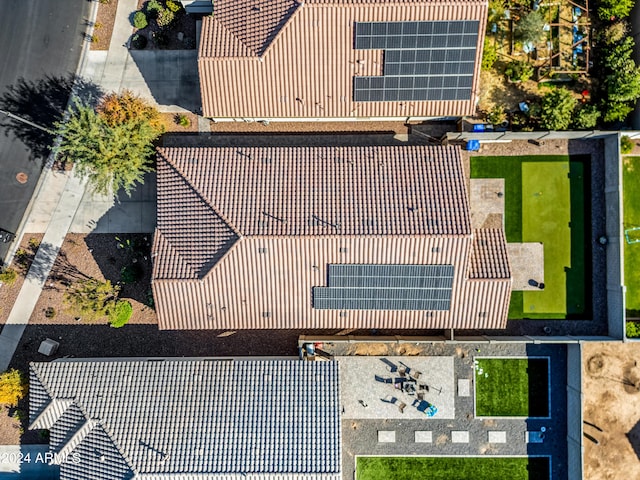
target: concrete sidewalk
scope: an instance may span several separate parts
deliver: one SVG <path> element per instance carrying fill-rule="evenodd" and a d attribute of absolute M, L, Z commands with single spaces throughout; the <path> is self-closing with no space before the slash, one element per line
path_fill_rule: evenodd
<path fill-rule="evenodd" d="M 34 196 L 30 210 L 21 230 L 22 234 L 26 231 L 24 227 L 31 227 L 44 232 L 44 237 L 7 321 L 0 333 L 0 372 L 7 369 L 23 333 L 27 325 L 66 235 L 69 231 L 86 191 L 86 180 L 75 176 L 73 172 L 53 172 L 49 164 L 41 184 L 37 190 L 43 197 Z M 108 53 L 101 65 L 91 60 L 87 42 L 82 55 L 78 72 L 79 77 L 89 78 L 101 86 L 106 91 L 120 91 L 129 54 L 126 48 L 132 29 L 128 19 L 130 13 L 136 10 L 137 0 L 120 0 L 117 7 L 116 21 Z M 91 26 L 94 22 L 97 8 L 93 8 Z M 47 199 L 43 198 L 45 191 Z"/>

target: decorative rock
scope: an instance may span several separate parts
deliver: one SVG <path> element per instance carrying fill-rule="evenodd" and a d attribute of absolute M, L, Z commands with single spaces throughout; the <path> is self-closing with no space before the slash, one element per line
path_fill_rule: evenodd
<path fill-rule="evenodd" d="M 177 34 L 177 38 L 179 41 L 183 41 L 184 39 L 184 33 L 182 32 L 178 32 Z"/>

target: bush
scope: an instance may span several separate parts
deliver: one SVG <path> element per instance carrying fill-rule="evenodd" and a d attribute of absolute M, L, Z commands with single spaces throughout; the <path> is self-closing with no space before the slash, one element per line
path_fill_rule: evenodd
<path fill-rule="evenodd" d="M 607 20 L 615 18 L 623 18 L 628 17 L 634 5 L 635 0 L 601 0 L 598 9 L 598 16 L 603 20 Z"/>
<path fill-rule="evenodd" d="M 134 15 L 133 20 L 133 24 L 135 28 L 139 29 L 143 29 L 147 27 L 148 26 L 148 22 L 146 14 L 142 11 L 137 11 Z"/>
<path fill-rule="evenodd" d="M 481 68 L 484 70 L 488 70 L 492 68 L 497 60 L 498 56 L 496 47 L 494 42 L 487 36 L 484 40 L 483 52 Z"/>
<path fill-rule="evenodd" d="M 528 63 L 524 61 L 511 61 L 507 66 L 505 70 L 505 74 L 510 81 L 515 82 L 523 82 L 529 80 L 533 75 L 534 71 L 532 66 Z"/>
<path fill-rule="evenodd" d="M 172 12 L 177 13 L 183 9 L 182 5 L 179 1 L 167 0 L 166 5 L 167 9 L 171 10 Z"/>
<path fill-rule="evenodd" d="M 530 42 L 534 44 L 539 42 L 545 35 L 543 28 L 545 24 L 545 20 L 540 10 L 532 11 L 525 16 L 515 25 L 514 32 L 515 38 L 525 43 Z"/>
<path fill-rule="evenodd" d="M 121 269 L 121 279 L 122 283 L 126 284 L 130 284 L 139 281 L 142 276 L 142 269 L 138 263 L 134 263 L 126 266 Z"/>
<path fill-rule="evenodd" d="M 11 268 L 3 268 L 0 272 L 0 282 L 7 285 L 8 286 L 10 286 L 14 284 L 17 278 L 17 273 L 15 269 Z"/>
<path fill-rule="evenodd" d="M 168 9 L 162 9 L 158 11 L 157 19 L 157 23 L 159 27 L 164 28 L 168 28 L 175 18 L 175 14 L 172 10 Z"/>
<path fill-rule="evenodd" d="M 33 238 L 33 237 L 29 239 L 28 244 L 29 248 L 34 251 L 36 251 L 39 247 L 41 243 L 37 238 Z"/>
<path fill-rule="evenodd" d="M 160 4 L 158 0 L 149 0 L 146 4 L 145 8 L 147 15 L 151 18 L 155 19 L 163 8 L 161 4 Z"/>
<path fill-rule="evenodd" d="M 634 322 L 628 321 L 630 322 L 626 322 L 626 334 L 627 338 L 636 338 L 640 337 L 640 323 L 636 322 Z"/>
<path fill-rule="evenodd" d="M 13 407 L 17 406 L 18 402 L 26 396 L 28 389 L 26 380 L 20 371 L 13 369 L 0 374 L 0 405 L 3 405 Z"/>
<path fill-rule="evenodd" d="M 598 120 L 601 116 L 601 113 L 597 106 L 593 104 L 585 104 L 579 107 L 575 115 L 573 124 L 576 129 L 581 129 L 583 130 L 596 128 Z"/>
<path fill-rule="evenodd" d="M 51 307 L 47 307 L 45 310 L 45 317 L 50 319 L 55 317 L 57 312 L 56 312 L 55 308 Z"/>
<path fill-rule="evenodd" d="M 608 123 L 620 121 L 624 121 L 634 108 L 632 106 L 625 103 L 619 102 L 606 102 L 604 106 L 605 111 L 604 115 L 603 120 Z"/>
<path fill-rule="evenodd" d="M 541 128 L 551 130 L 564 130 L 568 129 L 571 123 L 572 117 L 578 102 L 573 93 L 565 88 L 557 88 L 545 94 L 542 100 L 541 111 Z"/>
<path fill-rule="evenodd" d="M 153 32 L 152 36 L 153 40 L 157 46 L 163 48 L 169 45 L 169 38 L 166 33 L 165 33 L 161 31 L 155 31 L 157 32 Z"/>
<path fill-rule="evenodd" d="M 487 118 L 488 122 L 494 125 L 499 125 L 507 121 L 507 117 L 504 109 L 501 105 L 497 105 L 490 110 L 489 114 L 488 112 Z"/>
<path fill-rule="evenodd" d="M 620 139 L 620 149 L 622 154 L 630 154 L 632 151 L 634 146 L 634 142 L 633 141 L 630 137 L 626 136 L 622 136 Z"/>
<path fill-rule="evenodd" d="M 491 24 L 498 23 L 504 18 L 505 10 L 504 0 L 489 0 L 488 9 L 488 27 L 491 28 Z"/>
<path fill-rule="evenodd" d="M 617 43 L 621 41 L 629 31 L 629 24 L 625 21 L 619 21 L 607 26 L 603 29 L 600 37 L 603 43 L 607 45 L 612 45 Z"/>
<path fill-rule="evenodd" d="M 185 127 L 189 127 L 191 125 L 191 121 L 187 115 L 183 114 L 176 114 L 174 118 L 175 122 L 181 126 Z"/>
<path fill-rule="evenodd" d="M 147 43 L 147 39 L 144 35 L 136 33 L 132 38 L 131 43 L 132 47 L 136 49 L 143 49 L 146 47 Z"/>
<path fill-rule="evenodd" d="M 111 317 L 110 326 L 114 328 L 120 328 L 128 322 L 132 315 L 133 310 L 130 302 L 123 300 L 119 300 L 116 305 L 114 313 Z"/>

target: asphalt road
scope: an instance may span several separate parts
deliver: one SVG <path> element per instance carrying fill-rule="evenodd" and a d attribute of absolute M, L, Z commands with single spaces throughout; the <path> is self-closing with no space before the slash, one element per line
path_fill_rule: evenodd
<path fill-rule="evenodd" d="M 91 3 L 86 0 L 0 0 L 0 94 L 0 108 L 46 123 L 51 120 L 51 111 L 66 103 L 66 91 L 57 80 L 74 74 L 79 60 Z M 0 229 L 15 232 L 21 220 L 36 185 L 51 138 L 30 127 L 18 129 L 7 124 L 5 115 L 0 115 L 0 120 L 3 124 L 0 128 Z M 7 252 L 9 244 L 0 243 L 0 264 Z M 22 183 L 15 177 L 21 173 L 26 174 L 26 182 Z M 20 88 L 11 96 L 11 86 Z"/>

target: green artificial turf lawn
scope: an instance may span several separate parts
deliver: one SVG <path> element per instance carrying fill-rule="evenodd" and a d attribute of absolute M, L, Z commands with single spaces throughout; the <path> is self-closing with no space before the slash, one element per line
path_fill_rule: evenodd
<path fill-rule="evenodd" d="M 518 457 L 373 457 L 358 457 L 356 479 L 361 480 L 492 480 L 498 479 L 521 480 L 542 480 L 549 479 L 549 462 L 547 457 L 522 458 Z"/>
<path fill-rule="evenodd" d="M 475 382 L 476 416 L 481 417 L 499 416 L 504 417 L 520 416 L 525 417 L 547 417 L 549 412 L 548 399 L 548 359 L 498 359 L 486 358 L 477 360 Z"/>
<path fill-rule="evenodd" d="M 640 157 L 625 157 L 624 161 L 623 176 L 623 194 L 624 228 L 627 229 L 640 226 Z M 640 310 L 640 243 L 632 244 L 624 243 L 624 281 L 627 288 L 626 299 L 626 306 L 627 310 L 637 311 Z M 636 238 L 639 231 L 632 232 L 632 238 Z M 636 312 L 631 315 L 635 316 Z"/>
<path fill-rule="evenodd" d="M 553 313 L 566 314 L 567 308 L 566 283 L 565 268 L 571 267 L 571 230 L 569 226 L 571 220 L 570 203 L 569 162 L 527 162 L 522 164 L 522 242 L 542 242 L 544 246 L 544 290 L 523 292 L 523 313 Z"/>
<path fill-rule="evenodd" d="M 544 244 L 545 287 L 544 291 L 512 292 L 508 318 L 512 319 L 525 318 L 564 319 L 568 314 L 580 317 L 588 312 L 586 279 L 591 275 L 585 264 L 586 255 L 585 242 L 588 234 L 585 229 L 585 194 L 584 165 L 582 161 L 571 161 L 569 156 L 514 156 L 510 157 L 471 157 L 471 178 L 505 178 L 505 233 L 508 242 L 540 242 Z"/>

